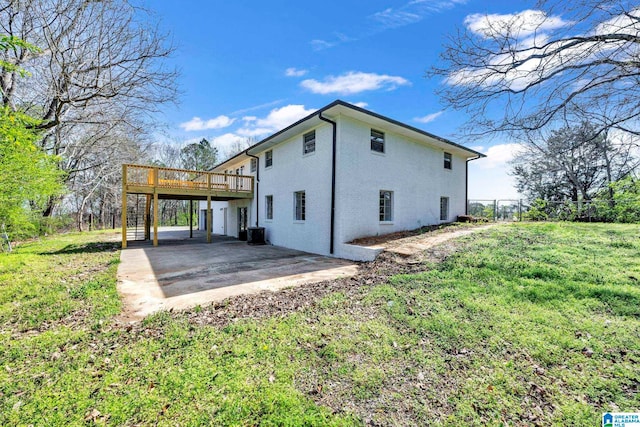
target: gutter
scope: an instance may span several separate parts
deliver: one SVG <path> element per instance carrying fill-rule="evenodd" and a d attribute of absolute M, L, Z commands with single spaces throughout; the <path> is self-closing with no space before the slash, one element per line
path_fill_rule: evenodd
<path fill-rule="evenodd" d="M 256 217 L 255 226 L 259 228 L 259 206 L 260 202 L 259 193 L 259 185 L 260 181 L 259 172 L 260 168 L 259 161 L 259 157 L 249 154 L 249 149 L 247 149 L 246 151 L 245 149 L 245 154 L 250 157 L 256 159 Z"/>
<path fill-rule="evenodd" d="M 333 128 L 332 145 L 332 167 L 331 174 L 332 178 L 331 187 L 331 202 L 330 225 L 330 254 L 334 255 L 334 245 L 335 223 L 335 202 L 336 180 L 336 156 L 337 134 L 337 124 L 336 122 L 322 116 L 323 111 L 321 110 L 318 114 L 319 119 L 331 124 Z"/>
<path fill-rule="evenodd" d="M 479 155 L 473 158 L 466 159 L 465 168 L 465 215 L 468 215 L 468 208 L 469 204 L 468 193 L 468 166 L 469 162 L 487 156 L 481 155 Z"/>

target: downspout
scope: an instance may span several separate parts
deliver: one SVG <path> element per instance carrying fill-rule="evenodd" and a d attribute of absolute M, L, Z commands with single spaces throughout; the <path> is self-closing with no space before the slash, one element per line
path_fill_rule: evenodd
<path fill-rule="evenodd" d="M 468 195 L 468 165 L 470 161 L 476 160 L 482 157 L 483 156 L 479 155 L 478 156 L 466 160 L 465 169 L 465 215 L 468 215 L 468 208 L 469 204 Z"/>
<path fill-rule="evenodd" d="M 259 228 L 259 206 L 260 202 L 259 193 L 259 181 L 260 183 L 259 172 L 260 169 L 259 164 L 259 157 L 254 156 L 248 153 L 248 148 L 245 152 L 246 155 L 252 158 L 256 159 L 256 217 L 255 226 Z"/>
<path fill-rule="evenodd" d="M 330 225 L 330 255 L 334 253 L 335 210 L 335 201 L 336 179 L 336 156 L 337 134 L 337 124 L 336 122 L 322 116 L 322 111 L 317 115 L 320 119 L 331 124 L 333 128 L 332 145 L 332 149 L 331 192 L 331 202 Z"/>

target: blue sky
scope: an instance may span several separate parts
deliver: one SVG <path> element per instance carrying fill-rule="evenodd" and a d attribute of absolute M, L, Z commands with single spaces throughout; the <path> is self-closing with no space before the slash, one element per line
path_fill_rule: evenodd
<path fill-rule="evenodd" d="M 438 64 L 443 41 L 457 27 L 464 25 L 465 18 L 477 14 L 506 14 L 520 12 L 527 8 L 524 2 L 464 0 L 390 0 L 305 2 L 297 1 L 165 1 L 147 3 L 161 21 L 161 27 L 171 33 L 178 50 L 171 61 L 181 72 L 179 83 L 182 94 L 178 106 L 166 108 L 161 119 L 167 123 L 170 139 L 181 143 L 207 138 L 225 152 L 236 141 L 252 138 L 257 141 L 336 99 L 341 99 L 458 142 L 457 129 L 466 119 L 463 113 L 443 109 L 435 91 L 443 82 L 438 78 L 427 78 L 424 73 L 431 65 Z M 489 158 L 470 163 L 470 197 L 475 199 L 512 198 L 517 196 L 506 164 L 515 146 L 507 141 L 473 141 L 467 145 L 487 153 Z"/>

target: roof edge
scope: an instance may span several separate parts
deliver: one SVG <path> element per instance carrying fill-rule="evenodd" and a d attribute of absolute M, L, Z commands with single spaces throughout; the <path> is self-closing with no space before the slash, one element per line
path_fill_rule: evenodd
<path fill-rule="evenodd" d="M 265 138 L 253 145 L 214 166 L 210 170 L 215 169 L 243 155 L 250 155 L 251 151 L 268 142 L 276 138 L 282 134 L 312 118 L 336 106 L 342 106 L 385 121 L 397 126 L 403 127 L 409 130 L 461 149 L 474 154 L 480 158 L 487 157 L 482 153 L 459 144 L 444 138 L 407 124 L 363 108 L 338 99 L 319 109 L 290 125 Z"/>

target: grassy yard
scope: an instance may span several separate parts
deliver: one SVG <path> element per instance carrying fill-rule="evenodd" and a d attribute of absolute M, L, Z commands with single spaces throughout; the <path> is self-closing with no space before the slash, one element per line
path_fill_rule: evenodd
<path fill-rule="evenodd" d="M 105 234 L 64 235 L 22 245 L 11 255 L 0 254 L 0 425 L 364 425 L 599 425 L 602 411 L 640 411 L 640 225 L 556 224 L 502 225 L 456 241 L 455 250 L 442 263 L 427 262 L 413 274 L 378 275 L 379 280 L 355 279 L 358 292 L 330 292 L 305 309 L 257 319 L 232 317 L 222 322 L 208 322 L 222 308 L 197 308 L 188 313 L 159 313 L 132 327 L 115 321 L 120 306 L 114 284 L 119 252 Z"/>

